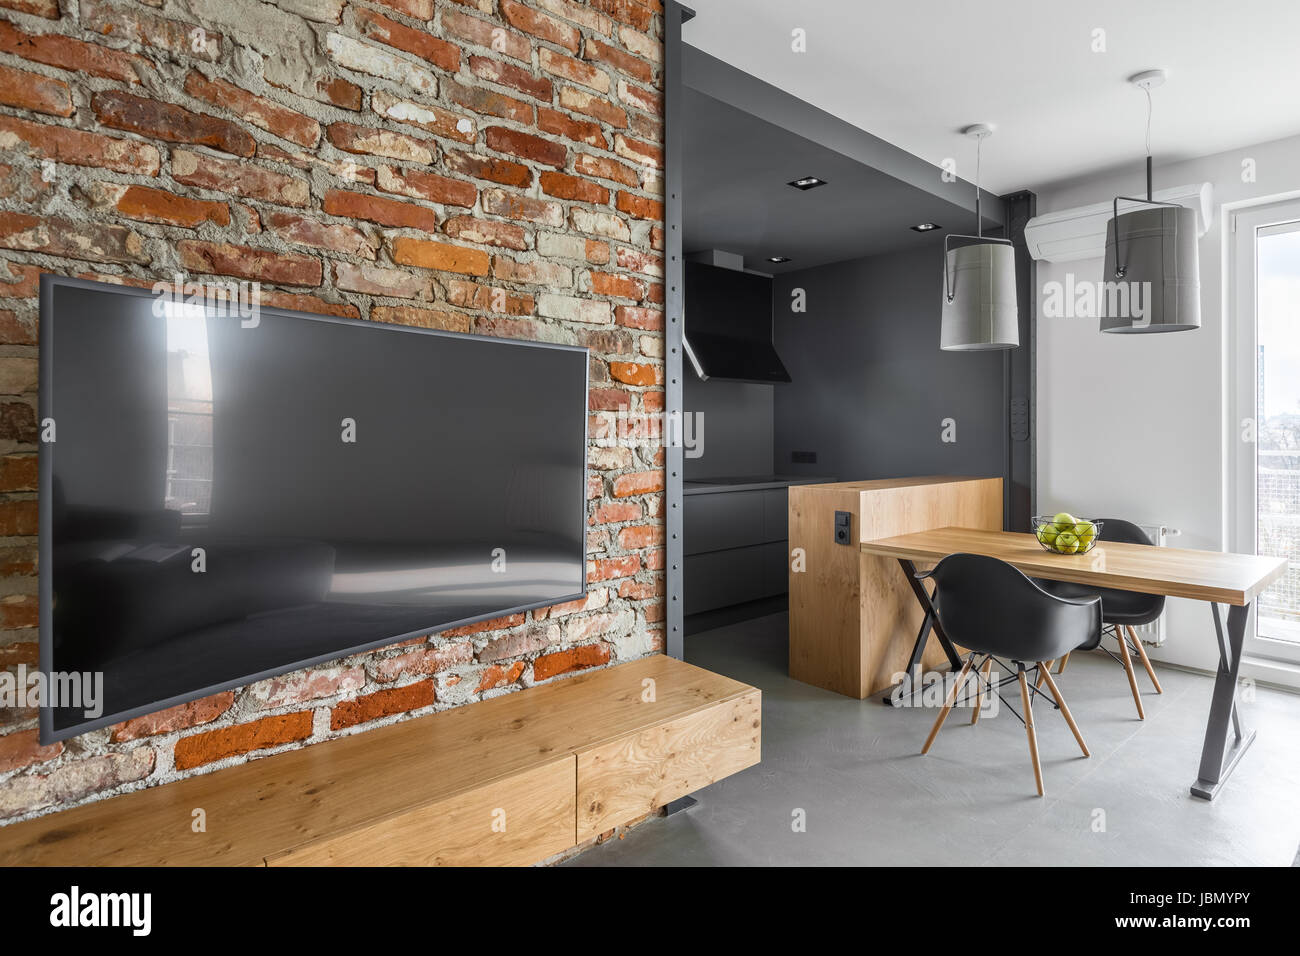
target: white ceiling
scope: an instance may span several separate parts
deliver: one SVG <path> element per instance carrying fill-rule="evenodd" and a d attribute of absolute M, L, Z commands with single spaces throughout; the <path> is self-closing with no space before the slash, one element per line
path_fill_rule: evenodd
<path fill-rule="evenodd" d="M 977 121 L 992 124 L 996 133 L 983 147 L 983 185 L 996 193 L 1047 185 L 1131 163 L 1140 181 L 1146 122 L 1146 97 L 1124 81 L 1136 71 L 1159 68 L 1169 71 L 1168 83 L 1154 91 L 1153 151 L 1158 165 L 1300 134 L 1300 2 L 1296 0 L 1055 0 L 897 0 L 891 3 L 855 0 L 685 0 L 699 15 L 682 29 L 688 43 L 936 165 L 955 157 L 961 178 L 974 179 L 974 145 L 957 131 Z M 806 30 L 807 53 L 792 52 L 792 30 Z M 1092 52 L 1095 29 L 1105 30 L 1106 52 Z"/>

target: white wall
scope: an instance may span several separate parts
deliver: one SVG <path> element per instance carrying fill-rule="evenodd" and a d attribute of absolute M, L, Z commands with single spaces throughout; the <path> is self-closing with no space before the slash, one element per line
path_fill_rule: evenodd
<path fill-rule="evenodd" d="M 1042 317 L 1042 288 L 1073 271 L 1077 282 L 1101 279 L 1102 260 L 1039 264 L 1040 299 L 1037 356 L 1037 449 L 1039 513 L 1068 510 L 1081 515 L 1125 517 L 1140 523 L 1164 523 L 1183 532 L 1171 545 L 1222 551 L 1228 542 L 1226 496 L 1227 445 L 1224 208 L 1300 190 L 1300 136 L 1155 168 L 1155 188 L 1209 181 L 1214 187 L 1215 220 L 1200 244 L 1202 328 L 1194 331 L 1151 335 L 1100 334 L 1097 319 Z M 1212 669 L 1218 664 L 1211 614 L 1205 604 L 1175 599 L 1170 602 L 1166 645 L 1151 656 L 1177 664 Z M 1136 153 L 1131 169 L 1039 190 L 1039 214 L 1112 199 L 1115 195 L 1144 195 L 1145 183 L 1141 156 Z M 1255 677 L 1300 684 L 1300 675 L 1280 673 L 1255 669 Z M 1255 160 L 1255 183 L 1242 182 L 1242 164 L 1247 158 Z"/>

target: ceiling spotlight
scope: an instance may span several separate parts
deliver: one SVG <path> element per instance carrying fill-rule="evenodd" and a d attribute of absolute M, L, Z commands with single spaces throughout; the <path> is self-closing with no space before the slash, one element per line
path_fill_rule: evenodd
<path fill-rule="evenodd" d="M 767 258 L 768 262 L 777 264 L 786 263 L 791 261 L 790 257 L 780 256 L 772 256 Z"/>
<path fill-rule="evenodd" d="M 826 181 L 814 176 L 807 176 L 789 182 L 788 185 L 801 190 L 807 190 L 826 185 Z"/>
<path fill-rule="evenodd" d="M 908 227 L 912 230 L 918 232 L 926 232 L 936 230 L 942 228 L 939 224 L 932 222 L 924 222 Z"/>

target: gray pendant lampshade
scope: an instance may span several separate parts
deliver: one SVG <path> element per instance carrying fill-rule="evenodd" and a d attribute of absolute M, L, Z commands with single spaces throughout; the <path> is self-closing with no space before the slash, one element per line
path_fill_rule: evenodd
<path fill-rule="evenodd" d="M 947 351 L 977 351 L 1012 348 L 1019 346 L 1017 296 L 1014 249 L 1008 240 L 983 238 L 980 205 L 980 145 L 993 132 L 987 125 L 979 124 L 965 128 L 962 133 L 977 140 L 976 187 L 976 236 L 945 236 L 940 348 Z M 950 250 L 949 244 L 952 239 L 970 240 L 969 244 Z"/>
<path fill-rule="evenodd" d="M 1155 205 L 1124 213 L 1111 219 L 1107 228 L 1103 279 L 1106 291 L 1099 297 L 1100 331 L 1116 333 L 1149 333 L 1190 330 L 1200 327 L 1199 263 L 1196 215 L 1194 210 L 1179 206 Z"/>
<path fill-rule="evenodd" d="M 1198 238 L 1195 210 L 1153 200 L 1153 161 L 1151 149 L 1152 90 L 1164 84 L 1166 76 L 1163 70 L 1147 70 L 1129 77 L 1129 83 L 1145 92 L 1147 98 L 1146 199 L 1118 197 L 1113 202 L 1113 215 L 1107 226 L 1102 293 L 1099 297 L 1100 331 L 1116 333 L 1149 333 L 1182 331 L 1200 328 L 1199 267 Z M 1139 208 L 1119 214 L 1120 201 L 1141 204 Z"/>
<path fill-rule="evenodd" d="M 941 350 L 972 351 L 1012 348 L 1019 346 L 1014 248 L 1009 244 L 985 241 L 946 251 L 947 264 L 941 326 Z"/>

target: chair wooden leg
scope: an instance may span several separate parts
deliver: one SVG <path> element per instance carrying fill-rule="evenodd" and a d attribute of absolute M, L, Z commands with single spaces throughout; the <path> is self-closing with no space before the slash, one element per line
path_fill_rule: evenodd
<path fill-rule="evenodd" d="M 1053 660 L 1040 663 L 1039 672 L 1035 682 L 1035 689 L 1041 689 L 1044 682 L 1044 678 L 1043 671 L 1049 669 L 1055 661 Z"/>
<path fill-rule="evenodd" d="M 1044 794 L 1044 790 L 1042 774 L 1039 757 L 1028 684 L 1024 671 L 1020 670 L 1017 675 L 1019 684 L 1024 714 L 1024 719 L 1038 794 L 1041 798 Z"/>
<path fill-rule="evenodd" d="M 937 736 L 951 709 L 960 690 L 964 685 L 973 664 L 974 658 L 973 653 L 966 661 L 958 677 L 949 693 L 932 729 L 923 746 L 921 753 L 926 754 Z"/>
<path fill-rule="evenodd" d="M 1117 625 L 1116 630 L 1119 642 L 1122 663 L 1124 667 L 1135 703 L 1139 719 L 1145 720 L 1144 711 L 1127 641 L 1124 636 L 1122 628 Z"/>
<path fill-rule="evenodd" d="M 1073 734 L 1085 757 L 1089 757 L 1090 753 L 1082 735 L 1059 689 L 1048 670 L 1044 669 L 1043 673 L 1051 693 L 1056 703 Z"/>
<path fill-rule="evenodd" d="M 1142 663 L 1158 695 L 1163 694 L 1162 688 L 1142 643 L 1132 626 L 1126 626 L 1127 631 L 1133 642 L 1134 646 L 1138 653 Z"/>
<path fill-rule="evenodd" d="M 981 713 L 982 693 L 983 684 L 977 674 L 977 690 L 975 708 L 970 723 L 971 725 L 975 725 L 978 721 Z M 990 655 L 986 660 L 982 669 L 984 683 L 989 681 L 991 672 L 992 656 Z"/>
<path fill-rule="evenodd" d="M 1059 666 L 1056 672 L 1058 676 L 1063 673 L 1070 657 L 1070 652 L 1067 652 L 1060 660 Z"/>

